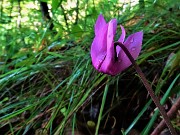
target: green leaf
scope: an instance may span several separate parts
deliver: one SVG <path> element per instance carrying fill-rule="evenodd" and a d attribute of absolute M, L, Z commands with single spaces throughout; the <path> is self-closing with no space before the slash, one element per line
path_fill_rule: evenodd
<path fill-rule="evenodd" d="M 59 4 L 59 0 L 52 0 L 52 10 L 56 10 L 58 8 Z"/>
<path fill-rule="evenodd" d="M 50 0 L 39 0 L 42 2 L 48 2 Z"/>

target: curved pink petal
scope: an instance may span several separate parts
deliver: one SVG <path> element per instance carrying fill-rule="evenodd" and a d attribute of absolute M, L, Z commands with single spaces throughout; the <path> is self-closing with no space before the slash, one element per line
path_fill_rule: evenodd
<path fill-rule="evenodd" d="M 116 19 L 112 19 L 109 23 L 108 25 L 107 38 L 107 53 L 105 58 L 101 66 L 100 71 L 101 72 L 109 74 L 113 74 L 116 68 L 115 66 L 114 68 L 115 58 L 114 43 L 114 38 L 116 31 L 117 25 L 117 21 Z"/>
<path fill-rule="evenodd" d="M 95 37 L 91 46 L 91 53 L 92 63 L 94 67 L 98 70 L 101 66 L 102 62 L 103 62 L 105 57 L 107 53 L 107 28 L 108 25 L 106 24 L 102 29 L 101 33 L 97 34 Z"/>
<path fill-rule="evenodd" d="M 112 19 L 109 23 L 108 25 L 107 38 L 107 56 L 109 52 L 110 55 L 111 53 L 111 51 L 114 50 L 114 46 L 113 41 L 114 43 L 114 37 L 116 33 L 117 24 L 117 20 L 116 19 Z"/>
<path fill-rule="evenodd" d="M 120 25 L 122 32 L 122 33 L 119 39 L 118 38 L 118 42 L 119 42 L 123 43 L 125 38 L 126 34 L 124 27 L 121 25 Z"/>
<path fill-rule="evenodd" d="M 140 52 L 142 45 L 143 36 L 143 32 L 141 31 L 139 32 L 137 32 L 129 36 L 124 43 L 124 44 L 127 48 L 129 52 L 130 52 L 133 58 L 136 59 L 138 56 Z M 118 57 L 119 63 L 122 63 L 119 66 L 119 70 L 120 72 L 127 68 L 132 64 L 129 59 L 124 52 L 124 51 L 121 50 L 121 54 L 120 52 Z"/>
<path fill-rule="evenodd" d="M 106 22 L 102 14 L 101 13 L 98 17 L 98 18 L 95 25 L 95 35 L 96 35 L 102 32 L 103 28 L 106 24 Z"/>
<path fill-rule="evenodd" d="M 101 13 L 98 17 L 98 18 L 95 25 L 95 37 L 92 44 L 91 49 L 91 53 L 92 63 L 96 69 L 100 69 L 99 68 L 102 62 L 103 61 L 106 54 L 107 47 L 106 42 L 107 28 L 108 24 L 106 24 L 105 20 L 102 14 Z"/>
<path fill-rule="evenodd" d="M 120 25 L 122 33 L 121 34 L 120 39 L 119 37 L 118 42 L 122 43 L 123 44 L 126 34 L 124 27 L 121 25 Z M 121 50 L 122 49 L 118 46 L 116 46 L 116 50 L 117 56 L 117 58 L 119 54 Z"/>

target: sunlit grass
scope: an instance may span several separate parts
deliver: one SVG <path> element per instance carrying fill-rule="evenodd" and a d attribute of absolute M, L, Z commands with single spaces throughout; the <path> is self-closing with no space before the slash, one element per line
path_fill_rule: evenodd
<path fill-rule="evenodd" d="M 54 16 L 55 28 L 59 32 L 54 33 L 48 29 L 48 24 L 44 27 L 27 26 L 23 21 L 24 27 L 17 29 L 15 25 L 1 25 L 2 28 L 10 27 L 14 28 L 7 32 L 1 31 L 7 39 L 2 42 L 0 57 L 0 130 L 4 130 L 4 134 L 27 134 L 31 132 L 38 134 L 65 134 L 69 131 L 75 134 L 78 130 L 87 129 L 88 134 L 101 133 L 107 128 L 111 128 L 115 123 L 115 128 L 119 130 L 119 134 L 123 132 L 127 134 L 139 125 L 148 112 L 154 112 L 146 110 L 154 107 L 150 98 L 143 100 L 143 105 L 138 108 L 138 103 L 142 97 L 148 97 L 146 91 L 134 69 L 130 67 L 118 76 L 112 77 L 99 73 L 92 67 L 89 50 L 93 39 L 93 25 L 99 13 L 103 13 L 109 19 L 115 17 L 126 27 L 128 35 L 139 30 L 143 30 L 144 34 L 143 45 L 142 50 L 137 62 L 142 69 L 157 95 L 162 96 L 163 103 L 174 94 L 177 95 L 179 86 L 176 86 L 179 78 L 179 40 L 179 21 L 176 6 L 163 2 L 154 2 L 150 3 L 145 1 L 146 10 L 140 9 L 138 5 L 134 5 L 131 9 L 121 9 L 116 5 L 109 4 L 107 0 L 103 3 L 101 0 L 94 9 L 93 3 L 87 3 L 83 0 L 81 10 L 86 9 L 80 18 L 76 28 L 70 20 L 70 31 L 67 30 L 61 11 L 57 8 L 56 15 L 58 12 L 62 22 L 58 23 L 58 16 Z M 155 121 L 159 116 L 156 111 L 146 124 L 139 132 L 146 134 L 151 132 Z M 121 112 L 124 111 L 123 118 L 115 117 L 113 113 L 117 111 Z M 37 25 L 39 26 L 41 22 L 40 14 L 36 16 Z M 127 115 L 134 109 L 134 116 L 131 120 Z M 88 120 L 96 125 L 89 128 Z M 90 111 L 92 110 L 87 107 L 97 109 L 97 113 Z M 89 115 L 95 115 L 95 119 L 91 118 L 90 116 L 86 117 L 87 113 Z M 109 119 L 114 121 L 110 124 L 106 124 Z M 123 11 L 120 16 L 116 11 Z M 28 25 L 33 20 L 26 20 Z M 104 3 L 104 9 L 99 10 Z M 173 12 L 169 11 L 169 8 L 173 8 Z M 26 17 L 35 17 L 31 14 Z"/>

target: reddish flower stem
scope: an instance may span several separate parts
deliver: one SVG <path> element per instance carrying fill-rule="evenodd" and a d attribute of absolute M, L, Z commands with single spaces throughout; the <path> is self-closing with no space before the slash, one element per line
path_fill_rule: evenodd
<path fill-rule="evenodd" d="M 146 88 L 152 99 L 155 104 L 159 110 L 161 114 L 162 115 L 164 120 L 170 131 L 172 135 L 177 135 L 177 134 L 171 123 L 169 118 L 163 107 L 160 103 L 158 99 L 154 93 L 154 92 L 151 87 L 146 78 L 144 74 L 140 68 L 137 64 L 132 56 L 128 50 L 123 44 L 119 42 L 116 42 L 114 43 L 115 49 L 117 45 L 120 46 L 127 56 L 133 65 L 136 70 L 136 71 L 139 75 L 141 79 L 141 80 Z"/>

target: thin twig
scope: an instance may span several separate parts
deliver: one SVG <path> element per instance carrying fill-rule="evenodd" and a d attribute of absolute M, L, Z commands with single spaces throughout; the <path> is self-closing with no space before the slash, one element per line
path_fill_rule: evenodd
<path fill-rule="evenodd" d="M 177 135 L 177 134 L 171 123 L 169 118 L 166 112 L 165 111 L 165 110 L 160 103 L 158 99 L 154 93 L 154 92 L 151 87 L 146 78 L 144 74 L 140 68 L 136 63 L 134 59 L 128 50 L 123 44 L 119 42 L 115 42 L 114 44 L 116 49 L 117 44 L 119 46 L 120 46 L 127 56 L 133 65 L 137 72 L 139 74 L 142 81 L 147 90 L 156 106 L 157 106 L 160 112 L 163 117 L 165 122 L 169 129 L 171 133 L 171 134 L 176 135 Z"/>
<path fill-rule="evenodd" d="M 173 104 L 171 108 L 168 112 L 167 115 L 170 116 L 168 117 L 172 119 L 180 107 L 180 98 L 178 98 L 176 102 L 176 103 Z M 151 135 L 155 135 L 160 134 L 160 133 L 165 127 L 165 122 L 163 119 L 154 130 L 151 134 Z"/>

